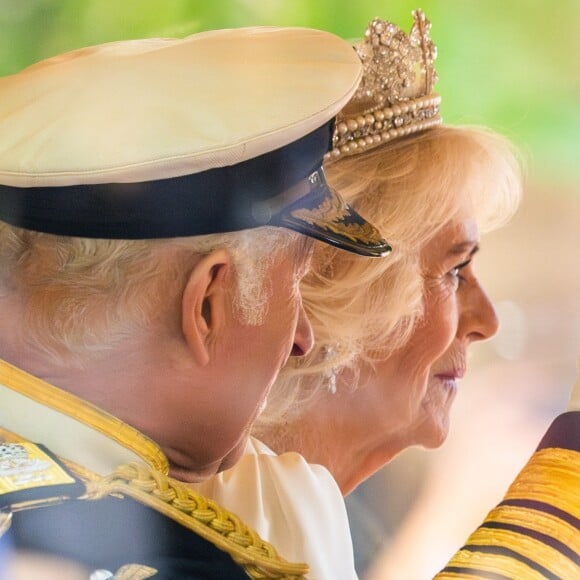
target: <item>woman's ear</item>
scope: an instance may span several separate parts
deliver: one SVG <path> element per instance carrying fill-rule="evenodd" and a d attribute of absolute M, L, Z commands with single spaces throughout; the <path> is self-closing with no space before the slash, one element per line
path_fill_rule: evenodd
<path fill-rule="evenodd" d="M 229 279 L 228 273 L 231 267 L 231 256 L 226 250 L 218 249 L 205 256 L 195 265 L 190 274 L 183 293 L 182 304 L 182 328 L 185 339 L 192 355 L 200 366 L 205 366 L 210 362 L 211 354 L 211 344 L 215 341 L 217 334 L 224 326 L 227 320 L 230 296 L 228 291 Z"/>

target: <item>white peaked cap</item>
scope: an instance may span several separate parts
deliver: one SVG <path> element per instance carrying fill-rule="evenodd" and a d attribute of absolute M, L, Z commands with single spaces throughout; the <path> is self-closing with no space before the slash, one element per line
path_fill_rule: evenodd
<path fill-rule="evenodd" d="M 329 190 L 321 168 L 323 156 L 329 150 L 334 117 L 352 96 L 361 78 L 361 62 L 349 44 L 333 34 L 306 28 L 256 27 L 205 32 L 182 39 L 150 39 L 115 42 L 74 51 L 48 59 L 0 80 L 0 219 L 22 227 L 66 235 L 94 237 L 167 237 L 229 231 L 268 224 L 288 227 L 362 254 L 382 255 L 388 247 L 377 231 Z M 184 226 L 191 203 L 191 215 L 208 214 L 204 223 Z M 172 220 L 176 214 L 181 222 L 177 227 Z M 232 198 L 234 209 L 227 207 Z"/>

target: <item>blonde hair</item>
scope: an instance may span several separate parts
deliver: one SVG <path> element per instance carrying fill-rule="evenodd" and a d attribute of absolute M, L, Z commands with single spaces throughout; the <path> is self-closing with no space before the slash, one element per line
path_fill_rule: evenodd
<path fill-rule="evenodd" d="M 24 328 L 30 346 L 55 360 L 81 364 L 83 357 L 99 355 L 127 337 L 162 325 L 177 331 L 180 326 L 179 303 L 189 274 L 200 256 L 218 248 L 226 248 L 232 256 L 236 278 L 235 308 L 240 320 L 246 324 L 259 325 L 267 308 L 271 290 L 265 275 L 275 256 L 297 240 L 298 234 L 278 228 L 267 227 L 231 233 L 195 237 L 158 240 L 113 240 L 66 237 L 28 231 L 0 222 L 0 294 L 16 293 L 23 302 L 25 315 Z"/>
<path fill-rule="evenodd" d="M 302 283 L 303 301 L 314 329 L 315 347 L 306 358 L 291 360 L 272 389 L 267 406 L 255 427 L 258 432 L 298 414 L 300 410 L 339 369 L 351 368 L 355 385 L 357 361 L 385 359 L 408 340 L 422 314 L 423 281 L 420 264 L 420 251 L 454 215 L 467 195 L 472 199 L 480 231 L 486 232 L 505 224 L 517 210 L 521 195 L 521 163 L 512 144 L 502 136 L 484 128 L 440 126 L 385 144 L 365 153 L 341 159 L 326 168 L 328 180 L 358 211 L 378 227 L 393 247 L 392 255 L 378 260 L 363 258 L 321 245 L 316 247 L 311 270 Z"/>

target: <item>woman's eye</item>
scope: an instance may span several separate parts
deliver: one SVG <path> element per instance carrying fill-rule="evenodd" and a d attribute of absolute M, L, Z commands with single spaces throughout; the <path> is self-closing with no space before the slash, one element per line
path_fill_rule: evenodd
<path fill-rule="evenodd" d="M 461 275 L 461 271 L 471 263 L 471 259 L 469 259 L 462 263 L 457 265 L 448 272 L 448 275 L 455 279 L 459 280 L 463 280 L 463 277 Z"/>

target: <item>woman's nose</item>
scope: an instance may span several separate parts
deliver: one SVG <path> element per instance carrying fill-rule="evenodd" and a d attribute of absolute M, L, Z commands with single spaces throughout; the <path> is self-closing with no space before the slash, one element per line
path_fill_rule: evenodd
<path fill-rule="evenodd" d="M 461 321 L 459 327 L 460 333 L 472 341 L 477 341 L 489 339 L 497 333 L 499 327 L 499 323 L 495 309 L 492 302 L 483 288 L 477 281 L 469 292 L 463 298 Z"/>

